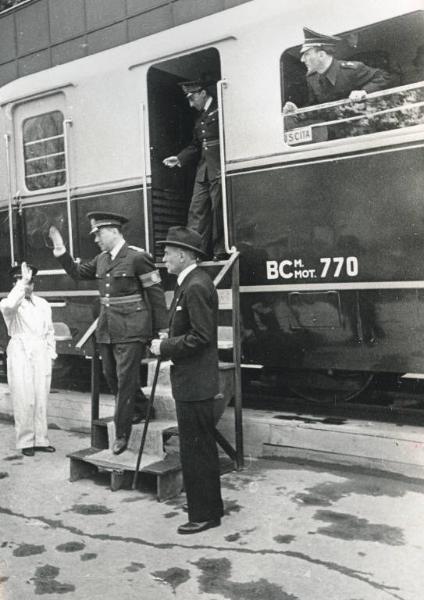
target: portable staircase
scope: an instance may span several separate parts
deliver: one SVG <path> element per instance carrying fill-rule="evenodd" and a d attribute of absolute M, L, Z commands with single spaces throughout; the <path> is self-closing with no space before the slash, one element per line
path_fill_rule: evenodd
<path fill-rule="evenodd" d="M 117 456 L 111 452 L 115 436 L 113 419 L 99 419 L 100 377 L 100 359 L 94 337 L 97 322 L 95 321 L 76 345 L 80 348 L 91 342 L 92 346 L 91 375 L 91 447 L 70 454 L 70 482 L 93 476 L 99 472 L 110 473 L 110 487 L 112 491 L 131 486 L 137 463 L 137 457 L 144 424 L 133 425 L 127 451 Z M 216 442 L 226 455 L 220 457 L 221 472 L 243 468 L 243 453 L 240 330 L 239 281 L 239 252 L 233 252 L 228 260 L 199 262 L 200 267 L 218 271 L 213 283 L 217 289 L 225 281 L 231 278 L 231 300 L 219 308 L 231 311 L 231 327 L 220 327 L 218 348 L 232 351 L 233 362 L 220 362 L 220 392 L 216 399 L 215 412 L 216 424 L 232 397 L 234 401 L 235 448 L 215 427 Z M 156 497 L 161 501 L 179 494 L 183 486 L 181 467 L 175 444 L 178 430 L 169 378 L 169 362 L 161 363 L 155 398 L 155 410 L 156 418 L 149 423 L 144 450 L 137 477 L 141 484 L 153 479 L 156 484 Z M 148 387 L 143 390 L 149 396 L 157 361 L 153 359 L 144 359 L 148 364 Z"/>

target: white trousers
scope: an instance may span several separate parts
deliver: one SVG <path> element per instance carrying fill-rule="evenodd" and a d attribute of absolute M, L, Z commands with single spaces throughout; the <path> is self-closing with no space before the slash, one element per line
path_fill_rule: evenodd
<path fill-rule="evenodd" d="M 16 448 L 20 449 L 35 446 L 49 446 L 47 431 L 47 404 L 51 381 L 52 361 L 48 353 L 46 341 L 35 338 L 29 339 L 21 336 L 11 338 L 6 352 L 8 356 L 7 363 L 8 381 L 13 403 L 16 437 Z"/>

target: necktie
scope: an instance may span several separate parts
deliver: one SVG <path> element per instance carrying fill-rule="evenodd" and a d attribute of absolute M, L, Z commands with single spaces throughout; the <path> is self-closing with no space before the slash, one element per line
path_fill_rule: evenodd
<path fill-rule="evenodd" d="M 169 312 L 170 318 L 172 318 L 173 314 L 174 314 L 181 286 L 177 283 L 175 289 L 174 288 L 174 293 Z"/>

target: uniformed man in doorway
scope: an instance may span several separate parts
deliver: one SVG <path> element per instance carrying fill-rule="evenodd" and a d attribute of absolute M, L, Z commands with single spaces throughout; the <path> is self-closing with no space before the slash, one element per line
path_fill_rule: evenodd
<path fill-rule="evenodd" d="M 95 234 L 95 242 L 99 245 L 101 252 L 91 260 L 81 263 L 75 262 L 65 248 L 62 237 L 58 229 L 52 226 L 49 233 L 54 245 L 54 254 L 68 274 L 74 279 L 98 280 L 101 307 L 96 335 L 99 344 L 103 371 L 107 382 L 112 392 L 116 397 L 115 418 L 116 437 L 113 447 L 114 454 L 119 454 L 126 449 L 134 418 L 134 403 L 140 392 L 140 363 L 145 351 L 146 344 L 156 333 L 161 337 L 167 336 L 168 318 L 164 295 L 161 285 L 161 278 L 154 265 L 152 257 L 144 250 L 127 244 L 120 229 L 129 220 L 120 214 L 92 212 L 87 215 L 90 220 L 91 234 Z"/>
<path fill-rule="evenodd" d="M 200 113 L 194 125 L 192 142 L 175 156 L 169 156 L 163 160 L 164 165 L 171 168 L 184 166 L 192 161 L 198 161 L 194 187 L 188 216 L 187 227 L 198 232 L 202 238 L 202 248 L 206 255 L 212 253 L 215 260 L 226 258 L 224 243 L 222 202 L 221 188 L 219 122 L 217 102 L 208 91 L 213 82 L 202 80 L 196 80 L 180 84 L 191 107 L 195 108 Z"/>
<path fill-rule="evenodd" d="M 334 57 L 335 48 L 342 38 L 320 34 L 304 27 L 305 40 L 300 50 L 301 60 L 305 65 L 307 70 L 306 76 L 308 89 L 308 105 L 314 105 L 344 99 L 348 99 L 355 103 L 367 99 L 367 94 L 373 92 L 387 88 L 390 84 L 390 77 L 386 72 L 380 69 L 370 67 L 359 61 L 347 61 L 339 60 Z M 283 114 L 287 115 L 297 110 L 297 106 L 292 102 L 287 102 L 283 108 Z"/>

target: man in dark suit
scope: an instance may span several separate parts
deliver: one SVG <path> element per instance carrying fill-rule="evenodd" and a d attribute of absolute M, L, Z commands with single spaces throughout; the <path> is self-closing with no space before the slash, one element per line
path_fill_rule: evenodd
<path fill-rule="evenodd" d="M 353 102 L 364 101 L 369 93 L 384 89 L 390 86 L 390 76 L 381 69 L 371 67 L 359 61 L 347 61 L 339 60 L 334 57 L 336 46 L 342 38 L 320 34 L 304 27 L 305 40 L 300 50 L 301 62 L 305 64 L 307 70 L 306 77 L 308 89 L 308 105 L 314 105 L 348 98 Z M 283 114 L 289 114 L 298 108 L 293 102 L 287 102 L 283 109 Z"/>
<path fill-rule="evenodd" d="M 218 392 L 218 359 L 217 342 L 218 296 L 212 281 L 205 271 L 197 266 L 198 257 L 203 255 L 201 236 L 196 232 L 184 227 L 171 227 L 168 232 L 167 240 L 159 243 L 165 245 L 164 259 L 168 272 L 178 276 L 176 288 L 170 310 L 170 327 L 169 338 L 152 340 L 151 351 L 162 358 L 171 360 L 171 384 L 176 406 L 180 443 L 180 455 L 187 500 L 189 521 L 178 528 L 178 533 L 185 534 L 197 533 L 210 528 L 219 526 L 223 511 L 220 486 L 220 471 L 217 447 L 214 436 L 214 398 Z"/>
<path fill-rule="evenodd" d="M 96 335 L 99 344 L 103 371 L 106 380 L 116 399 L 115 418 L 116 437 L 113 447 L 114 454 L 119 454 L 126 449 L 131 429 L 132 423 L 140 419 L 134 419 L 134 403 L 140 395 L 140 363 L 144 353 L 146 344 L 157 333 L 163 336 L 167 335 L 167 310 L 159 273 L 155 267 L 151 256 L 143 250 L 127 244 L 121 232 L 122 226 L 129 220 L 125 217 L 114 213 L 91 212 L 87 215 L 90 220 L 92 233 L 102 252 L 91 260 L 79 263 L 75 261 L 66 250 L 60 232 L 52 226 L 49 233 L 54 245 L 54 254 L 67 273 L 75 280 L 97 280 L 99 289 L 101 306 Z"/>
<path fill-rule="evenodd" d="M 200 113 L 195 123 L 192 141 L 187 147 L 180 151 L 178 155 L 165 158 L 163 162 L 168 168 L 181 167 L 193 161 L 198 160 L 196 175 L 188 217 L 187 226 L 200 234 L 202 238 L 202 249 L 207 255 L 211 250 L 215 259 L 221 259 L 225 257 L 221 186 L 219 124 L 217 101 L 208 93 L 207 88 L 213 83 L 201 80 L 181 83 L 181 86 L 191 106 Z"/>

